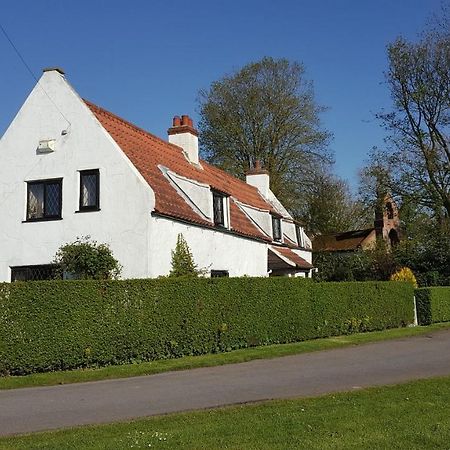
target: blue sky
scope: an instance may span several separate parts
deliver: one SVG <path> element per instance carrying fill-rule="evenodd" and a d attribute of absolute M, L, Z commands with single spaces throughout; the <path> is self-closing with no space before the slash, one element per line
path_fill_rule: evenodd
<path fill-rule="evenodd" d="M 16 0 L 3 5 L 0 21 L 36 76 L 40 76 L 42 68 L 59 65 L 80 95 L 164 138 L 174 115 L 189 114 L 197 121 L 197 91 L 247 63 L 266 56 L 283 57 L 305 64 L 307 78 L 313 81 L 317 102 L 330 108 L 322 117 L 324 127 L 335 135 L 330 147 L 335 153 L 337 173 L 356 186 L 358 169 L 362 166 L 371 147 L 383 145 L 384 132 L 374 118 L 374 113 L 390 106 L 389 92 L 383 82 L 383 72 L 386 68 L 386 45 L 400 35 L 414 40 L 432 15 L 440 12 L 441 0 L 346 0 L 286 1 L 247 0 L 222 2 L 204 1 L 188 1 L 100 0 L 64 2 L 57 0 L 27 1 Z M 0 135 L 4 132 L 33 86 L 34 81 L 5 38 L 0 34 Z"/>

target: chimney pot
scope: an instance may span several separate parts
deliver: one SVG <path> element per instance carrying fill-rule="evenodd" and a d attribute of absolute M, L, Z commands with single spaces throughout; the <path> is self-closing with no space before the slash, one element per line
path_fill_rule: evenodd
<path fill-rule="evenodd" d="M 194 128 L 192 119 L 187 115 L 175 116 L 173 119 L 173 126 L 168 130 L 169 142 L 182 148 L 187 156 L 190 162 L 195 164 L 199 164 L 198 149 L 198 132 Z"/>

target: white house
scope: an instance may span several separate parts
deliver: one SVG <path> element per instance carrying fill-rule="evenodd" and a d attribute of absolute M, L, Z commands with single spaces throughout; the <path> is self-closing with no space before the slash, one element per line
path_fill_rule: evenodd
<path fill-rule="evenodd" d="M 171 267 L 171 254 L 179 233 L 183 234 L 199 267 L 206 268 L 211 276 L 227 276 L 308 275 L 311 270 L 311 242 L 300 225 L 296 223 L 270 190 L 268 174 L 258 165 L 248 173 L 246 183 L 199 159 L 197 133 L 189 116 L 174 117 L 167 142 L 99 107 L 81 98 L 70 85 L 60 69 L 46 69 L 0 141 L 0 281 L 43 278 L 48 276 L 55 253 L 61 245 L 87 235 L 99 242 L 108 243 L 123 267 L 122 277 L 127 278 L 155 277 L 168 274 Z"/>

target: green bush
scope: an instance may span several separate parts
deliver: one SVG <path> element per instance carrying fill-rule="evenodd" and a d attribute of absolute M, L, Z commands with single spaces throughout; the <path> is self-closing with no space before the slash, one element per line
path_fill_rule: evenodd
<path fill-rule="evenodd" d="M 415 291 L 418 321 L 420 325 L 427 325 L 434 322 L 443 322 L 450 321 L 450 287 L 431 287 L 427 288 L 422 288 Z"/>
<path fill-rule="evenodd" d="M 281 278 L 193 278 L 145 280 L 87 280 L 24 282 L 0 284 L 0 371 L 4 374 L 19 374 L 176 357 L 224 351 L 258 345 L 290 342 L 357 331 L 376 330 L 404 325 L 413 321 L 412 288 L 409 283 L 394 282 L 338 283 L 315 283 L 308 279 Z"/>

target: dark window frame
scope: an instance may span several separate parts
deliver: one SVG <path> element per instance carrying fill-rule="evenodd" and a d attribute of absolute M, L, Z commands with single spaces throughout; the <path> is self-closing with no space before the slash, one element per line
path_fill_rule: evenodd
<path fill-rule="evenodd" d="M 218 191 L 212 190 L 213 202 L 213 217 L 214 225 L 218 227 L 227 228 L 226 214 L 226 210 L 227 202 L 226 204 L 227 195 Z M 221 217 L 217 217 L 216 201 L 221 201 Z"/>
<path fill-rule="evenodd" d="M 58 266 L 54 264 L 43 264 L 41 265 L 34 265 L 18 266 L 14 266 L 10 267 L 11 271 L 11 282 L 22 281 L 52 280 L 56 279 L 56 275 Z M 24 279 L 16 279 L 20 274 L 24 274 Z M 39 272 L 47 275 L 43 277 L 36 276 Z"/>
<path fill-rule="evenodd" d="M 227 270 L 211 270 L 211 275 L 210 273 L 211 278 L 228 277 L 229 277 L 229 271 Z"/>
<path fill-rule="evenodd" d="M 63 194 L 62 186 L 63 178 L 55 178 L 53 179 L 47 179 L 39 180 L 27 181 L 27 197 L 26 214 L 26 218 L 25 222 L 36 222 L 43 221 L 62 220 L 62 192 Z M 44 189 L 44 193 L 43 195 L 44 199 L 43 216 L 41 217 L 30 217 L 30 187 L 36 185 L 43 185 Z M 47 213 L 47 203 L 46 199 L 47 195 L 47 186 L 55 184 L 59 185 L 59 201 L 58 208 L 59 212 L 55 215 L 51 215 Z"/>
<path fill-rule="evenodd" d="M 296 234 L 297 242 L 298 246 L 303 247 L 303 245 L 301 235 L 301 227 L 298 225 L 296 225 Z"/>
<path fill-rule="evenodd" d="M 281 217 L 274 215 L 272 215 L 272 230 L 273 240 L 276 241 L 281 241 L 282 239 L 282 234 Z M 275 224 L 279 224 L 276 227 Z"/>
<path fill-rule="evenodd" d="M 77 212 L 85 212 L 100 211 L 100 173 L 99 169 L 90 169 L 86 170 L 79 170 L 79 208 Z M 83 205 L 83 176 L 91 176 L 96 175 L 96 201 L 95 205 Z"/>

